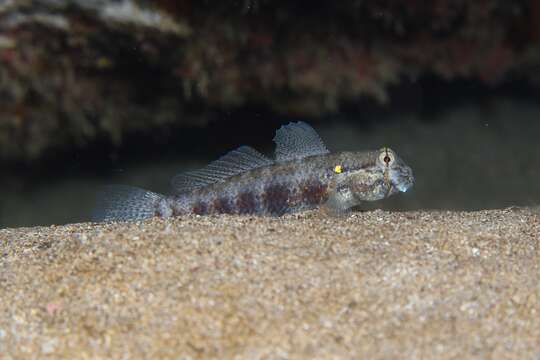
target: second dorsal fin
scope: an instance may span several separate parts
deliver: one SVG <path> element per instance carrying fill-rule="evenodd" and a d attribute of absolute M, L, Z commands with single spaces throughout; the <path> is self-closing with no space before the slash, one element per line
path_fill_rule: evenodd
<path fill-rule="evenodd" d="M 190 191 L 194 189 L 204 187 L 214 183 L 220 182 L 227 178 L 237 175 L 256 168 L 273 164 L 273 161 L 249 146 L 242 146 L 237 149 L 231 151 L 200 170 L 191 171 L 177 175 L 172 180 L 172 185 L 177 193 L 181 193 Z"/>
<path fill-rule="evenodd" d="M 276 143 L 276 161 L 281 162 L 297 159 L 300 159 L 308 156 L 326 154 L 329 152 L 322 140 L 313 128 L 307 124 L 300 121 L 301 122 L 291 123 L 285 125 L 278 129 L 274 138 L 274 142 Z"/>

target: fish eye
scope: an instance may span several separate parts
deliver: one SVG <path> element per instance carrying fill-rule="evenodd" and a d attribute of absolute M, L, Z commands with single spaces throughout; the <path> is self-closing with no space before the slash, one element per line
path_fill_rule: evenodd
<path fill-rule="evenodd" d="M 393 151 L 387 148 L 383 148 L 379 156 L 379 160 L 387 166 L 388 166 L 394 162 L 395 158 Z"/>

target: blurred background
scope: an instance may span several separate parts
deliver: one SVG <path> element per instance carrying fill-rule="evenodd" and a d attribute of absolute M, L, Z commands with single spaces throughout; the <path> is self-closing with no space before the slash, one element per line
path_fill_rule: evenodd
<path fill-rule="evenodd" d="M 432 1 L 330 0 L 145 1 L 139 0 L 0 0 L 0 228 L 88 221 L 96 193 L 104 184 L 121 183 L 169 194 L 169 180 L 180 171 L 200 167 L 239 145 L 250 145 L 271 156 L 275 129 L 288 122 L 301 120 L 314 125 L 331 150 L 367 150 L 388 146 L 394 149 L 415 171 L 416 183 L 412 191 L 365 207 L 399 210 L 424 209 L 468 210 L 537 205 L 540 199 L 540 3 L 533 0 Z"/>

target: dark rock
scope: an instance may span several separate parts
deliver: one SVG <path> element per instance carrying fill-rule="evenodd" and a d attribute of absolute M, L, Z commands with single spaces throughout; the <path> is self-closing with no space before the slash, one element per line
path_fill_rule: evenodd
<path fill-rule="evenodd" d="M 533 0 L 514 1 L 490 0 L 479 2 L 445 0 L 397 2 L 387 1 L 287 1 L 253 0 L 214 2 L 198 1 L 74 0 L 0 0 L 0 158 L 4 160 L 36 159 L 49 149 L 80 147 L 101 137 L 119 145 L 126 133 L 151 130 L 171 125 L 205 125 L 212 110 L 240 108 L 250 104 L 258 104 L 281 114 L 318 116 L 339 111 L 341 105 L 366 97 L 383 104 L 389 103 L 388 88 L 406 78 L 414 80 L 426 74 L 446 79 L 471 78 L 490 84 L 500 83 L 510 74 L 523 78 L 537 78 L 540 31 L 540 9 Z"/>

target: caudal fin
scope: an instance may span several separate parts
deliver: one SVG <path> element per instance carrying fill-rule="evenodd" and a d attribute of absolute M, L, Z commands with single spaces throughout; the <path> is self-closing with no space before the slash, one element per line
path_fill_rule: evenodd
<path fill-rule="evenodd" d="M 150 191 L 134 187 L 121 185 L 111 185 L 106 187 L 98 194 L 96 206 L 92 214 L 92 220 L 98 222 L 117 221 L 140 220 L 149 218 L 154 216 L 158 207 L 159 203 L 163 196 Z"/>

